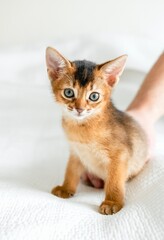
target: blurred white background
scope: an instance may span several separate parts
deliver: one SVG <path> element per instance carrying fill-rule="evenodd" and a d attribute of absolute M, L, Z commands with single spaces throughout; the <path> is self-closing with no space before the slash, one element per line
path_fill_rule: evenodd
<path fill-rule="evenodd" d="M 21 44 L 31 44 L 54 39 L 56 38 L 73 36 L 87 34 L 91 35 L 93 34 L 99 36 L 101 32 L 106 32 L 129 35 L 140 37 L 145 37 L 151 39 L 157 39 L 164 42 L 164 0 L 108 0 L 101 0 L 103 1 L 93 0 L 84 1 L 76 0 L 27 0 L 0 0 L 0 47 Z"/>

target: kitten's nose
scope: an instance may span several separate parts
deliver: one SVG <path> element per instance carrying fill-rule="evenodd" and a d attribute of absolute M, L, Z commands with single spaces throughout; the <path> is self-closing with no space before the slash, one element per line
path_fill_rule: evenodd
<path fill-rule="evenodd" d="M 76 108 L 76 109 L 78 113 L 82 113 L 84 110 L 85 109 L 80 108 Z"/>

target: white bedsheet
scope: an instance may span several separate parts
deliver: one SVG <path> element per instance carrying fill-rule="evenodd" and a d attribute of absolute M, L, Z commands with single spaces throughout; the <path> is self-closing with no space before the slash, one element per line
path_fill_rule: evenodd
<path fill-rule="evenodd" d="M 157 144 L 154 156 L 139 176 L 127 184 L 125 207 L 118 213 L 112 216 L 103 216 L 97 212 L 99 206 L 104 197 L 103 190 L 97 190 L 80 184 L 77 194 L 72 198 L 67 200 L 60 199 L 50 194 L 50 190 L 54 185 L 61 184 L 63 177 L 68 156 L 68 147 L 60 123 L 61 110 L 53 101 L 44 61 L 44 45 L 32 49 L 23 47 L 12 50 L 3 50 L 0 55 L 1 72 L 0 77 L 0 240 L 7 240 L 73 240 L 89 240 L 93 239 L 112 240 L 136 240 L 140 239 L 157 240 L 164 240 L 164 234 L 164 160 L 163 145 L 164 123 L 161 119 L 157 126 Z M 161 45 L 155 44 L 150 45 L 129 40 L 130 44 L 129 50 L 130 58 L 126 71 L 114 94 L 115 103 L 123 110 L 132 98 L 142 80 L 144 75 L 143 71 L 147 71 L 161 50 Z M 70 59 L 84 57 L 100 61 L 104 61 L 118 55 L 123 53 L 121 44 L 112 45 L 109 40 L 109 49 L 107 38 L 104 45 L 103 37 L 93 43 L 90 39 L 86 39 L 52 43 L 64 53 L 69 55 Z"/>

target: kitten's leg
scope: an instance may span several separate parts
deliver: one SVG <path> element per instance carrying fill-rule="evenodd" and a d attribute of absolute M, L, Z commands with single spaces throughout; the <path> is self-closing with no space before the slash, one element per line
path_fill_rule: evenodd
<path fill-rule="evenodd" d="M 105 215 L 112 214 L 113 214 L 117 212 L 123 207 L 124 203 L 125 187 L 126 177 L 127 167 L 125 163 L 126 162 L 120 162 L 112 161 L 109 167 L 108 173 L 105 184 L 105 199 L 102 203 L 99 208 L 99 212 L 102 214 L 107 214 Z"/>
<path fill-rule="evenodd" d="M 52 189 L 52 194 L 53 194 L 59 197 L 64 198 L 68 198 L 74 195 L 75 191 L 76 193 L 77 186 L 80 180 L 80 177 L 82 173 L 84 170 L 84 168 L 80 161 L 76 156 L 72 154 L 69 159 L 66 170 L 65 177 L 64 181 L 62 186 L 58 186 Z"/>

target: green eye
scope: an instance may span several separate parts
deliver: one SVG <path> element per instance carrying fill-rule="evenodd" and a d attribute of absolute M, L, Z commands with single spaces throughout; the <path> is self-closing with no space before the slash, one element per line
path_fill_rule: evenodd
<path fill-rule="evenodd" d="M 74 97 L 74 91 L 72 89 L 68 88 L 67 87 L 64 91 L 64 95 L 68 98 L 70 98 Z"/>
<path fill-rule="evenodd" d="M 96 92 L 92 92 L 89 97 L 90 100 L 93 101 L 97 101 L 99 98 L 99 93 Z"/>

